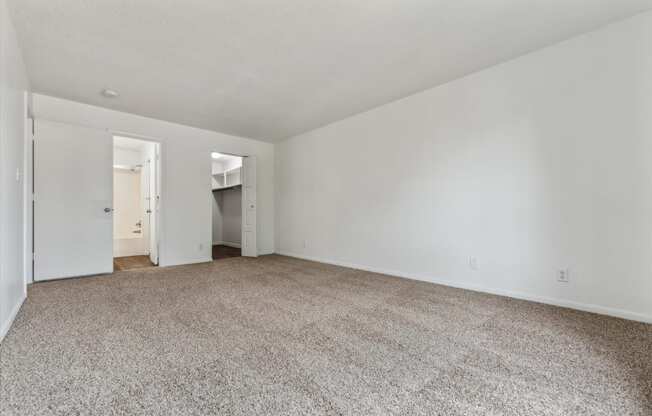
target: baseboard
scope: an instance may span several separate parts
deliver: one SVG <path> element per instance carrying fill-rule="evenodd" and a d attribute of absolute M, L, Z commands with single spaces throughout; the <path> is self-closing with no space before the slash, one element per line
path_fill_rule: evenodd
<path fill-rule="evenodd" d="M 189 260 L 185 260 L 181 262 L 176 262 L 162 263 L 159 257 L 159 263 L 158 267 L 171 267 L 188 265 L 206 263 L 211 262 L 213 261 L 212 257 L 202 257 L 197 259 Z"/>
<path fill-rule="evenodd" d="M 646 323 L 652 323 L 652 316 L 635 312 L 592 304 L 588 304 L 561 299 L 546 297 L 520 292 L 489 288 L 476 285 L 462 284 L 448 280 L 425 275 L 405 273 L 400 271 L 383 269 L 374 267 L 351 263 L 338 261 L 312 256 L 307 256 L 290 252 L 280 251 L 275 254 L 344 267 L 400 277 L 408 279 L 428 282 L 436 284 L 479 292 L 502 296 L 556 306 L 562 307 L 635 321 Z"/>
<path fill-rule="evenodd" d="M 239 243 L 228 242 L 224 241 L 220 241 L 220 242 L 215 243 L 212 245 L 223 245 L 228 247 L 237 248 L 241 248 L 241 244 Z"/>
<path fill-rule="evenodd" d="M 23 293 L 19 302 L 15 305 L 7 319 L 0 327 L 0 344 L 9 331 L 18 313 L 26 298 L 26 295 Z"/>

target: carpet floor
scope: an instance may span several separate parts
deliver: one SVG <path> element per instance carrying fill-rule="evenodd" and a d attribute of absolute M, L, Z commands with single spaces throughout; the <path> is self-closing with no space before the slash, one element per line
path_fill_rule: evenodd
<path fill-rule="evenodd" d="M 652 415 L 652 326 L 565 309 L 274 255 L 256 259 L 237 257 L 204 264 L 128 271 L 97 277 L 33 284 L 14 325 L 0 347 L 0 415 L 477 415 Z"/>

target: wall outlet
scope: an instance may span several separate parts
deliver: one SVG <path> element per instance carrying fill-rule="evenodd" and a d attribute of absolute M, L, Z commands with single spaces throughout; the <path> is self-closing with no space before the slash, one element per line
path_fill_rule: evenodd
<path fill-rule="evenodd" d="M 203 251 L 204 246 L 201 242 L 199 245 L 199 251 Z"/>
<path fill-rule="evenodd" d="M 570 275 L 569 274 L 569 270 L 567 269 L 559 269 L 557 273 L 557 280 L 558 282 L 567 283 L 569 282 Z"/>
<path fill-rule="evenodd" d="M 475 257 L 469 257 L 469 267 L 473 270 L 478 270 L 478 265 L 477 258 Z"/>
<path fill-rule="evenodd" d="M 307 240 L 303 240 L 303 247 L 304 249 L 308 247 L 308 243 Z"/>

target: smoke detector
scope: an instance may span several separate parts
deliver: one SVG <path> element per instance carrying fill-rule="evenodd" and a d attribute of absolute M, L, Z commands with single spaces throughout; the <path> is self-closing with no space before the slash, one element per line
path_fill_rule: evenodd
<path fill-rule="evenodd" d="M 115 98 L 119 96 L 119 94 L 117 91 L 110 89 L 103 89 L 101 93 L 104 97 L 109 98 Z"/>

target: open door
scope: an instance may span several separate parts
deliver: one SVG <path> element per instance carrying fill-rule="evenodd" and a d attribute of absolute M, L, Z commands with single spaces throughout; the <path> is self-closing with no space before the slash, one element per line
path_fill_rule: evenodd
<path fill-rule="evenodd" d="M 112 204 L 113 172 L 113 147 L 111 134 L 105 131 L 36 119 L 34 141 L 34 280 L 39 281 L 70 277 L 113 272 Z"/>
<path fill-rule="evenodd" d="M 242 158 L 242 227 L 241 250 L 242 256 L 257 257 L 256 209 L 256 158 L 252 156 Z"/>
<path fill-rule="evenodd" d="M 149 192 L 148 207 L 147 211 L 149 224 L 149 237 L 150 261 L 155 265 L 159 265 L 159 238 L 160 198 L 160 154 L 159 145 L 155 144 L 153 148 L 153 153 L 148 161 L 148 166 L 149 176 L 148 180 Z"/>

